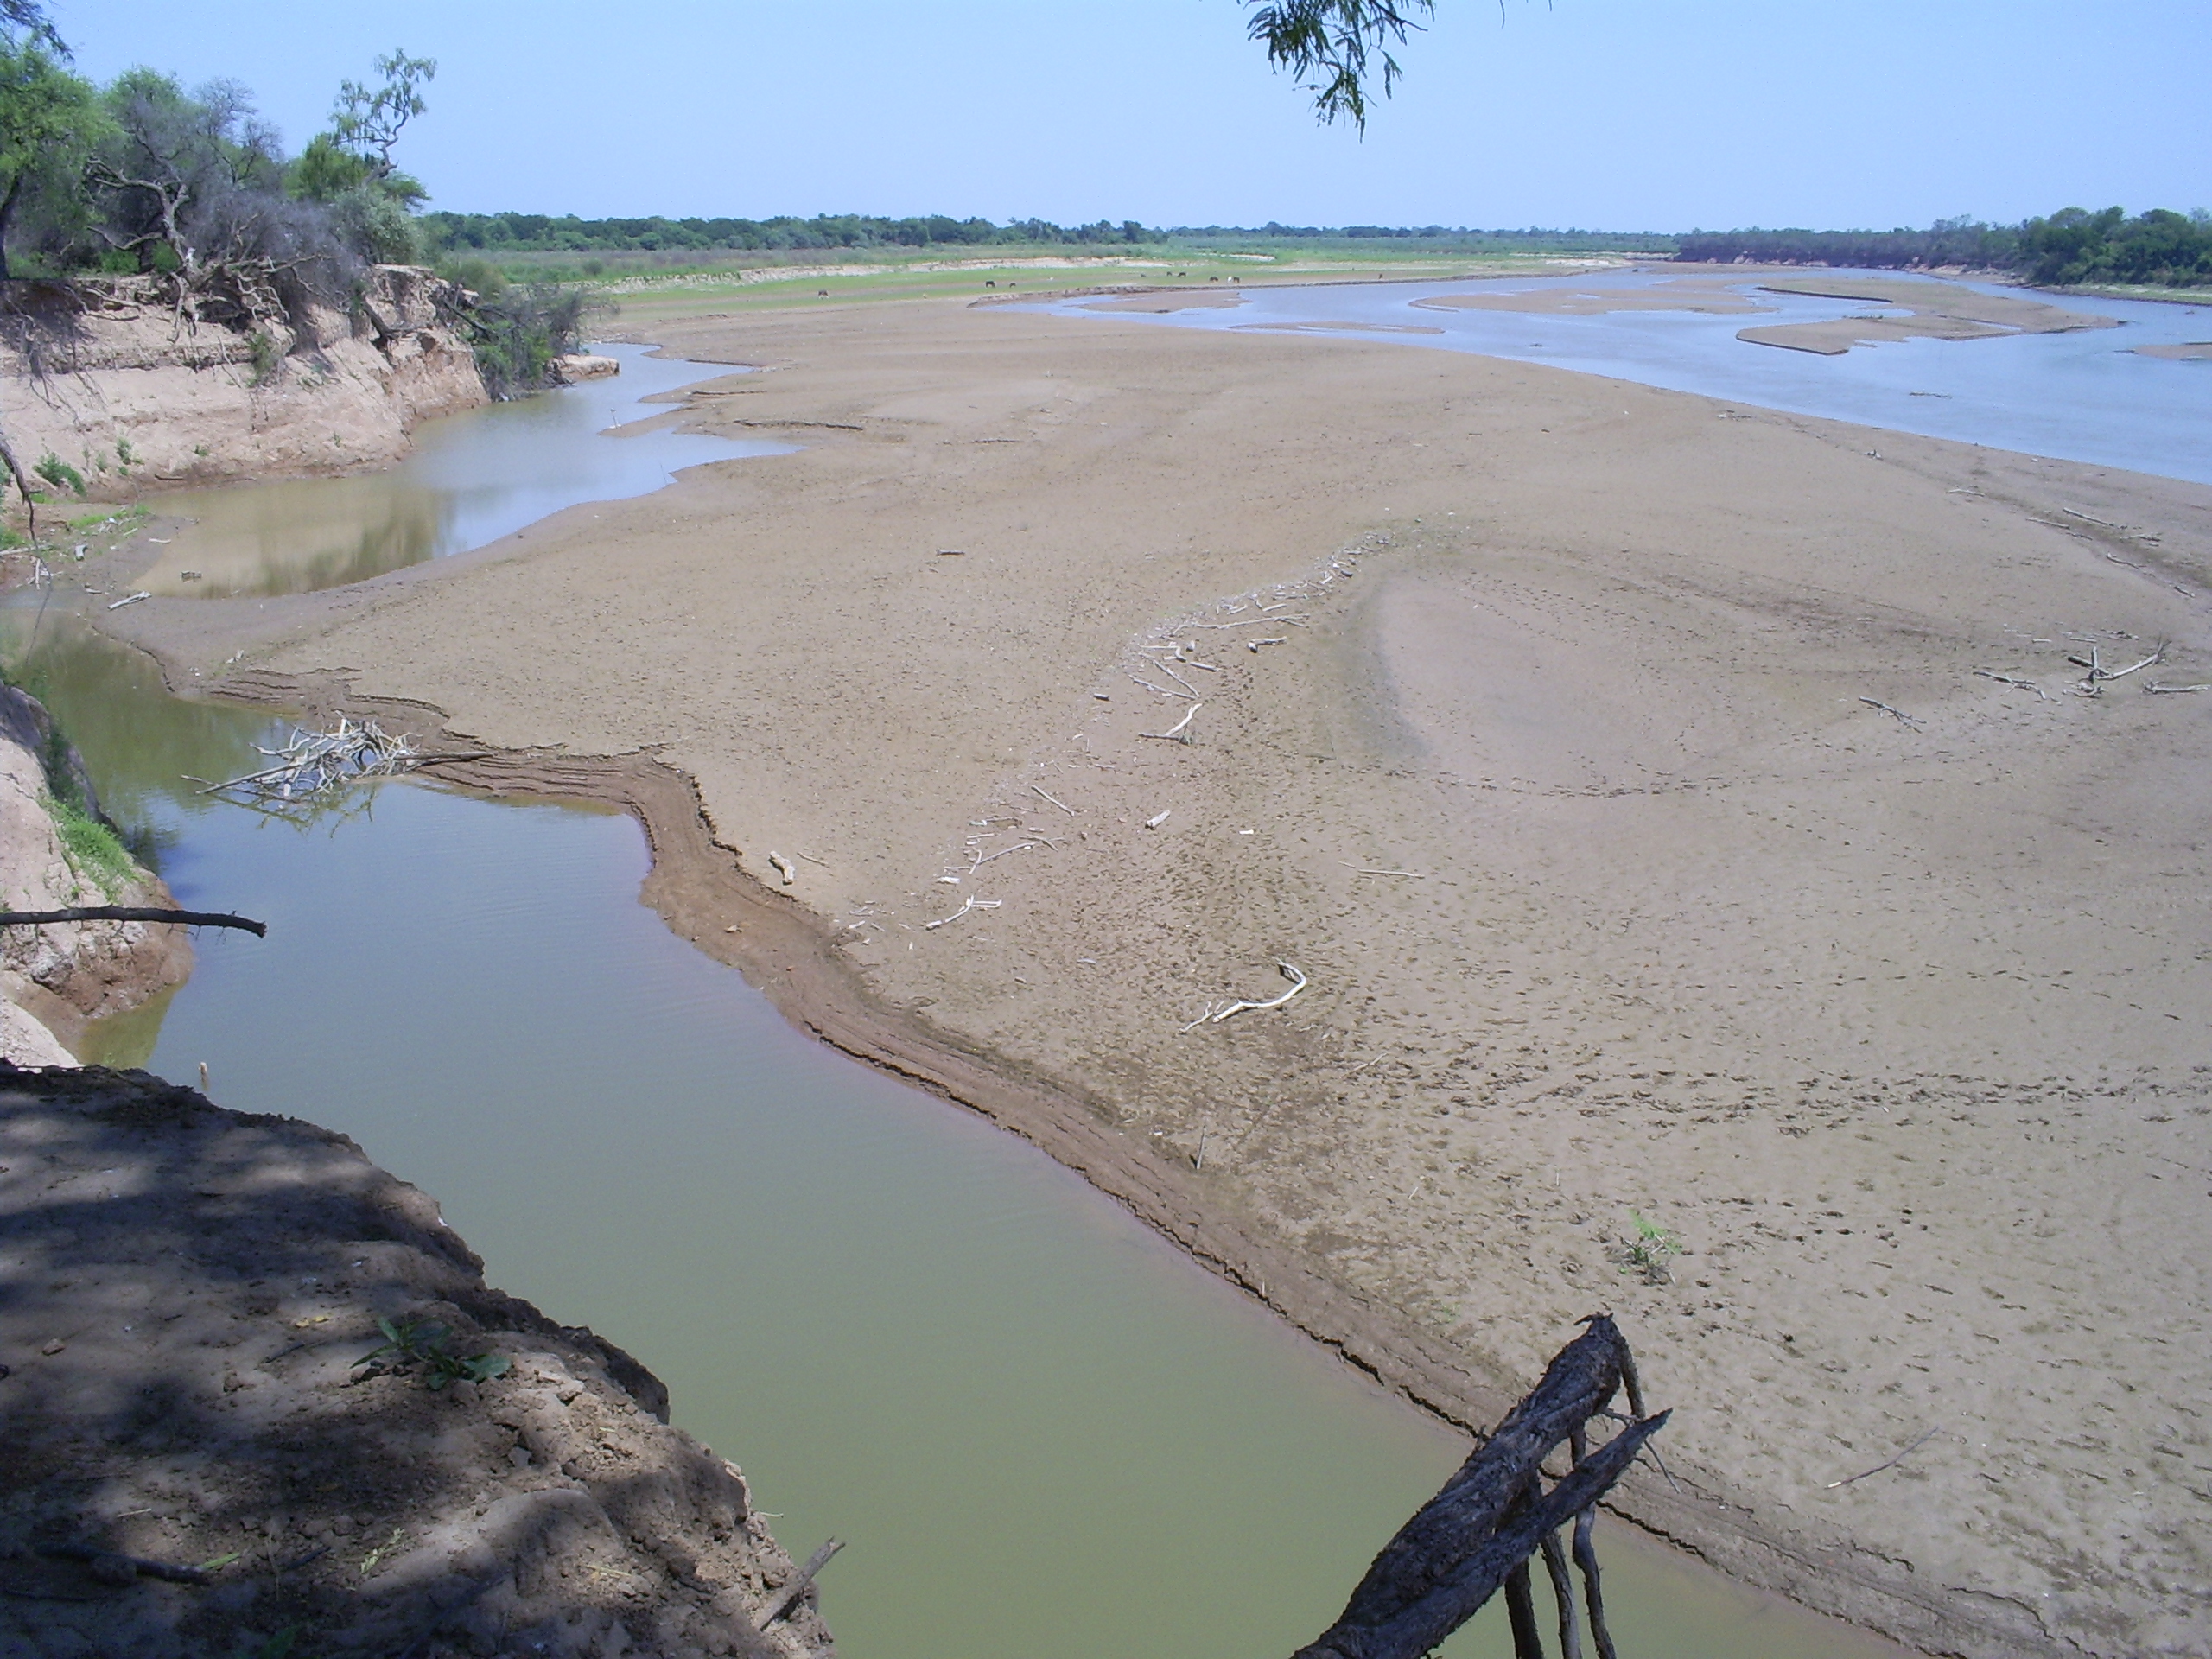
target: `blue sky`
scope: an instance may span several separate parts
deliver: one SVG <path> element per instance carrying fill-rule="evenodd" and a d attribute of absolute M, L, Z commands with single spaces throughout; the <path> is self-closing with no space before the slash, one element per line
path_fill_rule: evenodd
<path fill-rule="evenodd" d="M 1851 6 L 1774 0 L 1441 0 L 1435 26 L 1408 45 L 1399 95 L 1375 111 L 1366 137 L 1315 126 L 1308 101 L 1247 41 L 1239 0 L 653 0 L 626 5 L 497 0 L 56 0 L 52 10 L 83 72 L 101 78 L 142 62 L 195 81 L 222 73 L 245 82 L 296 147 L 324 122 L 336 84 L 396 45 L 441 62 L 429 110 L 399 152 L 443 208 L 760 216 L 847 211 L 1180 223 L 1383 223 L 1672 230 L 1784 225 L 1887 227 L 1961 213 L 2006 221 L 2064 205 L 2212 207 L 2212 136 L 2202 73 L 2212 59 L 2212 6 L 2201 0 L 1863 0 Z"/>

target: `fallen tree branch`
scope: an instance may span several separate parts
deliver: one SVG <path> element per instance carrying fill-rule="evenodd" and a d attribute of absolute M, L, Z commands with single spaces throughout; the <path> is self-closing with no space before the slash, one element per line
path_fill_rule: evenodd
<path fill-rule="evenodd" d="M 1941 1431 L 1932 1427 L 1889 1459 L 1872 1467 L 1827 1484 L 1824 1490 L 1835 1490 L 1895 1467 Z"/>
<path fill-rule="evenodd" d="M 40 912 L 0 912 L 0 925 L 28 925 L 82 921 L 137 921 L 232 928 L 264 937 L 268 929 L 264 923 L 232 914 L 196 912 L 160 907 L 127 906 L 88 906 Z"/>
<path fill-rule="evenodd" d="M 797 873 L 795 865 L 778 852 L 771 850 L 766 855 L 766 861 L 781 875 L 783 885 L 789 886 L 794 884 Z"/>
<path fill-rule="evenodd" d="M 2175 685 L 2160 683 L 2145 683 L 2145 690 L 2151 694 L 2183 694 L 2212 691 L 2212 683 L 2184 685 Z"/>
<path fill-rule="evenodd" d="M 1049 803 L 1071 816 L 1077 816 L 1076 810 L 1069 807 L 1039 786 L 1033 784 L 1030 789 Z"/>
<path fill-rule="evenodd" d="M 140 1576 L 187 1585 L 202 1585 L 212 1581 L 213 1572 L 199 1567 L 167 1563 L 76 1542 L 52 1542 L 35 1546 L 36 1554 L 50 1559 L 68 1560 L 83 1564 L 95 1579 L 105 1584 L 127 1584 Z"/>
<path fill-rule="evenodd" d="M 1516 1605 L 1516 1653 L 1541 1652 L 1524 1590 L 1527 1563 L 1566 1522 L 1575 1522 L 1575 1560 L 1584 1570 L 1592 1628 L 1601 1655 L 1610 1655 L 1588 1525 L 1594 1505 L 1666 1421 L 1667 1414 L 1644 1414 L 1632 1356 L 1611 1319 L 1600 1314 L 1555 1357 L 1540 1382 L 1427 1503 L 1385 1545 L 1332 1626 L 1296 1659 L 1419 1659 L 1441 1643 L 1504 1585 Z M 1591 1452 L 1586 1427 L 1625 1384 L 1637 1418 L 1609 1444 Z M 1547 1492 L 1542 1462 L 1564 1442 L 1571 1448 L 1573 1466 Z M 1565 1580 L 1564 1560 L 1548 1550 L 1547 1564 L 1556 1586 Z"/>
<path fill-rule="evenodd" d="M 832 1537 L 817 1550 L 796 1575 L 785 1584 L 756 1621 L 756 1629 L 764 1630 L 785 1615 L 805 1592 L 819 1573 L 844 1546 L 843 1541 Z"/>
<path fill-rule="evenodd" d="M 1976 676 L 1987 678 L 2003 684 L 2031 690 L 2043 701 L 2057 701 L 2034 682 L 1984 670 L 1978 669 L 1972 671 Z"/>
<path fill-rule="evenodd" d="M 1918 719 L 1875 698 L 1862 696 L 1859 699 L 1861 702 L 1892 716 L 1908 728 L 1918 729 L 1923 724 Z"/>

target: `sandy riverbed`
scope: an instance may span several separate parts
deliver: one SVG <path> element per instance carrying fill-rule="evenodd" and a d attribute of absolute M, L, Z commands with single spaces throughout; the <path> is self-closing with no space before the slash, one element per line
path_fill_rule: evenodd
<path fill-rule="evenodd" d="M 326 596 L 135 607 L 122 624 L 205 676 L 244 642 L 258 667 L 431 703 L 485 744 L 658 758 L 691 779 L 715 835 L 771 893 L 703 877 L 715 849 L 662 825 L 656 903 L 825 1030 L 994 1109 L 1421 1398 L 1475 1419 L 1541 1363 L 1564 1320 L 1608 1306 L 1646 1354 L 1675 1483 L 1642 1478 L 1624 1502 L 1731 1570 L 1921 1642 L 1971 1654 L 2212 1652 L 2206 1629 L 2208 1236 L 2207 735 L 2212 695 L 2148 695 L 2146 684 L 2211 682 L 2212 490 L 1766 412 L 1532 366 L 1355 341 L 1198 333 L 932 303 L 660 326 L 674 351 L 770 369 L 691 399 L 703 429 L 791 434 L 804 453 L 702 467 L 659 496 L 575 509 L 484 552 Z M 1286 1007 L 1185 1030 L 1211 1007 L 1284 989 L 1283 959 L 1312 981 Z M 2167 660 L 2082 697 L 2069 652 L 2123 669 L 2169 639 Z M 1642 1221 L 1665 1234 L 1681 1251 L 1652 1273 L 1630 1260 Z M 1190 745 L 1161 741 L 1197 696 Z M 1919 1442 L 1899 1468 L 1831 1486 Z"/>

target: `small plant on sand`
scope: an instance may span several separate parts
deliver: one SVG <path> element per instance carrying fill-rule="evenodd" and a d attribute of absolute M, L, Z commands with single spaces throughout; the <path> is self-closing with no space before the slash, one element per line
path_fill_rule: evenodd
<path fill-rule="evenodd" d="M 1669 1276 L 1669 1263 L 1682 1249 L 1679 1239 L 1670 1232 L 1642 1217 L 1638 1212 L 1630 1211 L 1630 1219 L 1637 1235 L 1624 1243 L 1624 1268 L 1641 1274 L 1649 1284 L 1666 1283 Z"/>
<path fill-rule="evenodd" d="M 509 1357 L 489 1352 L 473 1357 L 461 1357 L 450 1349 L 452 1333 L 447 1326 L 434 1321 L 397 1322 L 380 1316 L 376 1324 L 386 1340 L 353 1363 L 358 1366 L 375 1365 L 397 1372 L 411 1365 L 420 1366 L 427 1388 L 436 1392 L 456 1382 L 481 1382 L 504 1375 L 512 1366 Z"/>

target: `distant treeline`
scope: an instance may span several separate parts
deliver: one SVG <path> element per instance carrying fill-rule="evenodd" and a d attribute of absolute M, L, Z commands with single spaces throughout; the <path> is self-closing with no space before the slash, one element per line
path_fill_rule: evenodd
<path fill-rule="evenodd" d="M 987 219 L 929 215 L 897 218 L 847 213 L 749 219 L 654 216 L 599 219 L 513 213 L 476 215 L 430 211 L 416 221 L 429 249 L 442 254 L 768 251 L 885 248 L 971 248 L 1006 245 L 1122 246 L 1198 241 L 1250 243 L 1287 240 L 1314 244 L 1371 240 L 1421 243 L 1454 251 L 1630 251 L 1672 253 L 1678 238 L 1650 233 L 1607 233 L 1580 230 L 1363 226 L 1333 227 L 1284 226 L 1148 227 L 1133 219 L 1067 226 L 1035 218 L 997 223 Z"/>
<path fill-rule="evenodd" d="M 1165 233 L 1171 238 L 1219 241 L 1230 239 L 1332 242 L 1372 240 L 1421 241 L 1453 251 L 1522 252 L 1532 251 L 1619 251 L 1673 253 L 1681 239 L 1674 235 L 1649 232 L 1611 232 L 1570 229 L 1487 229 L 1435 225 L 1419 226 L 1350 226 L 1339 227 L 1288 226 L 1272 221 L 1259 226 L 1179 226 Z"/>
<path fill-rule="evenodd" d="M 1065 226 L 1035 218 L 1000 225 L 986 219 L 932 215 L 896 219 L 856 214 L 776 217 L 760 220 L 735 218 L 630 218 L 598 219 L 512 213 L 475 215 L 430 211 L 416 221 L 429 246 L 439 252 L 607 251 L 839 250 L 880 247 L 985 246 L 995 245 L 1121 245 L 1155 241 L 1160 235 L 1133 220 Z"/>
<path fill-rule="evenodd" d="M 2096 212 L 2073 207 L 2010 226 L 1961 219 L 1941 220 L 1927 230 L 1900 229 L 1886 232 L 1744 231 L 1719 233 L 1696 232 L 1681 238 L 1676 257 L 1685 261 L 1765 263 L 1892 269 L 1952 267 L 2005 271 L 2040 285 L 2131 284 L 2182 287 L 2212 284 L 2212 215 L 2201 209 L 2189 215 L 2157 208 L 2131 218 L 2119 207 Z"/>

